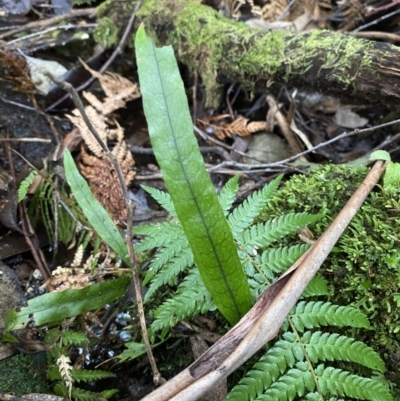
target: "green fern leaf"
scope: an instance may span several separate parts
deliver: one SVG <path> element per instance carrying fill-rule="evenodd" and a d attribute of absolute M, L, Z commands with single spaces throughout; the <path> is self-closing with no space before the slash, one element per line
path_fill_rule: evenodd
<path fill-rule="evenodd" d="M 256 400 L 269 401 L 291 401 L 298 396 L 303 396 L 307 391 L 313 391 L 315 388 L 315 384 L 307 362 L 298 362 L 295 368 L 290 369 L 267 389 L 264 394 L 257 398 Z"/>
<path fill-rule="evenodd" d="M 319 389 L 323 395 L 329 395 L 345 396 L 357 399 L 375 401 L 394 401 L 388 390 L 383 383 L 379 381 L 361 377 L 342 370 L 331 367 L 324 368 L 324 365 L 320 365 L 315 369 L 315 373 L 318 379 Z"/>
<path fill-rule="evenodd" d="M 101 394 L 104 398 L 109 399 L 115 395 L 119 393 L 119 390 L 115 389 L 109 389 L 111 390 L 106 390 L 101 392 Z"/>
<path fill-rule="evenodd" d="M 88 342 L 88 339 L 85 333 L 77 332 L 68 330 L 62 333 L 62 344 L 65 346 L 69 345 L 82 346 Z"/>
<path fill-rule="evenodd" d="M 179 321 L 195 314 L 202 313 L 217 309 L 212 299 L 210 294 L 205 287 L 200 277 L 200 275 L 197 269 L 193 269 L 178 288 L 177 292 L 173 297 L 165 301 L 155 312 L 155 319 L 151 326 L 152 333 L 166 328 L 173 327 Z"/>
<path fill-rule="evenodd" d="M 323 277 L 319 275 L 316 275 L 311 281 L 308 285 L 305 291 L 303 292 L 302 297 L 303 298 L 319 296 L 325 296 L 329 295 L 328 285 L 328 281 Z"/>
<path fill-rule="evenodd" d="M 161 191 L 156 188 L 150 187 L 146 185 L 141 185 L 141 187 L 153 197 L 172 217 L 177 218 L 176 211 L 170 196 L 169 194 L 163 191 Z"/>
<path fill-rule="evenodd" d="M 133 234 L 138 235 L 142 235 L 147 236 L 137 244 L 135 248 L 136 252 L 142 252 L 153 249 L 158 247 L 165 246 L 176 239 L 181 237 L 183 232 L 181 226 L 176 222 L 164 222 L 166 223 L 161 223 L 139 226 L 134 228 Z"/>
<path fill-rule="evenodd" d="M 183 237 L 181 238 L 179 237 L 164 247 L 155 255 L 150 264 L 150 268 L 149 268 L 143 281 L 143 285 L 147 285 L 149 281 L 153 280 L 161 269 L 175 258 L 179 257 L 180 253 L 186 251 L 186 249 L 190 249 L 186 238 L 182 233 Z"/>
<path fill-rule="evenodd" d="M 219 202 L 226 218 L 229 212 L 236 197 L 236 196 L 238 189 L 238 180 L 240 176 L 236 175 L 229 180 L 223 188 L 221 192 L 218 197 Z"/>
<path fill-rule="evenodd" d="M 228 221 L 234 236 L 242 232 L 249 227 L 256 217 L 258 217 L 268 201 L 272 198 L 283 176 L 282 174 L 263 188 L 250 196 L 228 216 Z"/>
<path fill-rule="evenodd" d="M 72 369 L 71 374 L 75 382 L 86 382 L 100 380 L 102 379 L 115 377 L 115 374 L 109 372 L 98 370 L 89 370 Z"/>
<path fill-rule="evenodd" d="M 269 280 L 275 279 L 277 274 L 280 274 L 286 270 L 309 248 L 308 244 L 293 245 L 295 246 L 277 248 L 269 249 L 265 251 L 258 257 L 256 257 L 256 260 L 261 267 L 263 272 Z"/>
<path fill-rule="evenodd" d="M 253 367 L 240 381 L 231 391 L 226 398 L 227 401 L 242 401 L 253 400 L 262 395 L 266 389 L 270 387 L 272 383 L 276 381 L 281 374 L 285 372 L 288 366 L 293 367 L 296 362 L 293 351 L 297 340 L 294 334 L 290 332 L 285 332 L 282 339 L 279 339 L 260 359 Z"/>
<path fill-rule="evenodd" d="M 163 267 L 158 273 L 152 281 L 148 291 L 146 294 L 146 300 L 150 298 L 155 292 L 159 287 L 168 283 L 172 283 L 173 280 L 176 281 L 178 275 L 189 267 L 194 264 L 194 259 L 193 254 L 189 246 L 180 251 L 176 256 L 166 264 Z"/>
<path fill-rule="evenodd" d="M 100 401 L 103 399 L 102 398 L 101 394 L 77 388 L 76 387 L 72 389 L 72 399 L 75 401 Z M 66 397 L 64 394 L 64 397 L 68 398 L 68 394 Z"/>
<path fill-rule="evenodd" d="M 299 228 L 313 223 L 321 218 L 321 215 L 311 215 L 307 213 L 294 213 L 292 214 L 287 214 L 275 219 L 269 220 L 263 223 L 257 224 L 245 230 L 241 235 L 237 237 L 238 242 L 243 244 L 246 247 L 252 247 L 255 245 L 259 247 L 264 248 L 268 246 L 275 241 L 276 241 Z"/>
<path fill-rule="evenodd" d="M 290 316 L 294 325 L 298 331 L 303 332 L 305 328 L 309 329 L 321 326 L 329 325 L 341 327 L 346 326 L 361 328 L 369 328 L 370 326 L 368 319 L 360 310 L 349 306 L 341 306 L 335 305 L 329 302 L 300 301 L 292 310 Z"/>
<path fill-rule="evenodd" d="M 353 362 L 384 373 L 385 367 L 383 361 L 376 352 L 365 344 L 352 338 L 340 335 L 336 333 L 323 333 L 318 331 L 316 332 L 305 332 L 300 340 L 306 345 L 305 349 L 309 358 L 313 363 L 317 363 L 319 361 L 330 361 L 339 360 Z"/>
<path fill-rule="evenodd" d="M 34 179 L 38 172 L 37 170 L 32 170 L 29 174 L 20 184 L 18 191 L 18 202 L 21 202 L 25 197 L 28 191 L 31 184 L 33 183 Z"/>

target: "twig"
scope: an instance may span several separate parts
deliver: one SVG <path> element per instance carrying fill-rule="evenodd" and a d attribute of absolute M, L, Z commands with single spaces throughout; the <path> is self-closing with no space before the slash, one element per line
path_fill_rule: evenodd
<path fill-rule="evenodd" d="M 381 124 L 373 127 L 362 129 L 356 129 L 350 132 L 345 132 L 342 134 L 325 142 L 319 144 L 310 149 L 307 150 L 283 160 L 276 162 L 265 164 L 256 164 L 252 165 L 244 164 L 233 162 L 225 161 L 209 169 L 209 172 L 213 172 L 223 167 L 229 167 L 233 166 L 238 168 L 251 170 L 256 169 L 272 168 L 274 167 L 281 166 L 297 159 L 301 156 L 311 153 L 321 148 L 331 144 L 341 139 L 367 132 L 372 132 L 379 129 L 400 123 L 400 119 L 398 119 L 393 121 Z"/>
<path fill-rule="evenodd" d="M 49 139 L 35 138 L 0 138 L 0 142 L 36 142 L 51 143 L 51 140 Z"/>
<path fill-rule="evenodd" d="M 366 28 L 370 26 L 375 25 L 384 20 L 399 13 L 400 13 L 400 9 L 398 9 L 394 11 L 378 18 L 354 29 L 353 32 L 357 32 Z"/>
<path fill-rule="evenodd" d="M 95 24 L 87 24 L 83 25 L 77 24 L 69 24 L 62 26 L 57 26 L 48 28 L 45 30 L 33 33 L 13 40 L 7 43 L 4 47 L 6 49 L 18 42 L 38 36 L 42 36 L 47 33 L 58 30 L 80 29 L 89 28 L 93 28 L 97 27 L 97 24 L 93 23 Z"/>
<path fill-rule="evenodd" d="M 134 10 L 130 18 L 123 34 L 120 41 L 110 57 L 103 65 L 98 71 L 100 74 L 104 73 L 115 59 L 122 51 L 124 45 L 132 28 L 136 13 L 141 6 L 143 0 L 139 0 L 136 5 Z M 56 107 L 63 102 L 68 98 L 68 92 L 58 100 L 44 110 L 47 112 L 51 110 Z M 85 82 L 79 86 L 76 90 L 78 92 L 84 89 L 89 86 L 96 79 L 92 76 Z"/>
<path fill-rule="evenodd" d="M 7 37 L 12 36 L 18 33 L 29 30 L 29 29 L 42 28 L 53 25 L 53 24 L 57 24 L 68 19 L 72 19 L 73 18 L 86 16 L 90 17 L 95 16 L 96 8 L 88 8 L 82 9 L 72 10 L 70 13 L 40 21 L 36 21 L 29 23 L 0 35 L 0 39 L 4 40 Z"/>
<path fill-rule="evenodd" d="M 142 401 L 192 401 L 196 400 L 239 367 L 269 341 L 277 335 L 282 324 L 311 280 L 366 198 L 378 181 L 386 168 L 386 162 L 377 161 L 360 186 L 337 216 L 331 225 L 309 250 L 287 271 L 261 295 L 254 306 L 240 321 L 236 326 L 189 367 L 161 387 L 142 399 Z"/>
<path fill-rule="evenodd" d="M 297 155 L 303 151 L 294 133 L 291 129 L 286 119 L 283 115 L 279 108 L 275 98 L 270 93 L 266 97 L 267 102 L 269 106 L 273 111 L 273 114 L 284 136 L 288 143 L 292 153 Z"/>

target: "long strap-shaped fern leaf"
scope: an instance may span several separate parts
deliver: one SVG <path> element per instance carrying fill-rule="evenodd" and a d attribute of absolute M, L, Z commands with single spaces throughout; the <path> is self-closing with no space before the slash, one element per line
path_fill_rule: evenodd
<path fill-rule="evenodd" d="M 148 124 L 150 136 L 154 152 L 161 169 L 178 217 L 192 250 L 195 261 L 206 287 L 211 294 L 220 311 L 230 323 L 234 324 L 251 308 L 252 300 L 249 287 L 239 259 L 233 236 L 218 200 L 214 187 L 206 170 L 193 131 L 191 118 L 183 85 L 171 46 L 157 49 L 151 39 L 146 36 L 143 28 L 139 28 L 135 41 L 139 77 L 144 109 Z"/>

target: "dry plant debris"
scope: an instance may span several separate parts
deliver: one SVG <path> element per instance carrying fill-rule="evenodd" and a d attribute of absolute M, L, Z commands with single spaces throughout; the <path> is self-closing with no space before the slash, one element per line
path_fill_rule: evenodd
<path fill-rule="evenodd" d="M 55 291 L 63 291 L 69 289 L 81 289 L 86 287 L 92 283 L 103 281 L 102 277 L 106 274 L 110 273 L 114 268 L 103 269 L 98 263 L 99 254 L 89 256 L 85 263 L 83 263 L 83 249 L 80 245 L 75 255 L 71 266 L 67 267 L 58 266 L 52 273 L 52 276 L 42 286 L 42 288 L 53 287 Z M 112 265 L 111 260 L 107 259 L 101 265 Z"/>
<path fill-rule="evenodd" d="M 227 137 L 231 138 L 235 134 L 239 136 L 248 136 L 254 133 L 262 131 L 267 128 L 267 123 L 264 121 L 251 121 L 244 117 L 240 116 L 231 123 L 224 123 L 217 125 L 217 122 L 230 116 L 228 115 L 221 115 L 219 116 L 207 117 L 197 121 L 199 128 L 208 133 L 212 133 L 216 137 L 221 140 Z"/>
<path fill-rule="evenodd" d="M 360 0 L 343 0 L 337 1 L 334 6 L 330 0 L 298 0 L 294 1 L 288 0 L 264 0 L 256 2 L 252 0 L 228 0 L 227 6 L 233 18 L 238 19 L 250 12 L 255 17 L 267 22 L 286 21 L 293 21 L 306 13 L 310 13 L 313 21 L 317 23 L 311 25 L 326 29 L 332 29 L 332 22 L 337 24 L 339 20 L 339 29 L 342 31 L 347 31 L 352 29 L 363 21 L 368 13 L 370 5 Z"/>
<path fill-rule="evenodd" d="M 31 91 L 35 87 L 29 75 L 29 68 L 27 62 L 23 56 L 16 53 L 16 52 L 5 50 L 0 49 L 1 67 L 0 77 L 8 82 L 12 84 L 14 90 L 27 93 Z"/>
<path fill-rule="evenodd" d="M 128 101 L 141 97 L 138 85 L 116 74 L 108 73 L 103 75 L 89 68 L 86 64 L 82 62 L 85 67 L 98 80 L 106 96 L 102 101 L 91 93 L 83 92 L 83 96 L 89 104 L 85 108 L 88 117 L 104 142 L 113 141 L 114 146 L 111 152 L 117 158 L 124 176 L 126 185 L 130 185 L 136 174 L 132 169 L 134 165 L 133 157 L 127 149 L 124 139 L 124 131 L 113 116 L 114 111 L 125 106 Z M 84 142 L 79 167 L 81 172 L 87 180 L 91 189 L 94 194 L 118 224 L 126 222 L 127 214 L 125 203 L 116 172 L 108 158 L 86 125 L 78 110 L 74 109 L 71 115 L 67 116 L 70 120 L 79 130 Z"/>

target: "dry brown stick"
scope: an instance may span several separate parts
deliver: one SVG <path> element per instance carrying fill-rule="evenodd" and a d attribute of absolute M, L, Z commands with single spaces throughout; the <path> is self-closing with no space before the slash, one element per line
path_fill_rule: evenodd
<path fill-rule="evenodd" d="M 297 138 L 291 129 L 286 119 L 281 112 L 273 95 L 269 94 L 265 97 L 270 108 L 273 109 L 276 121 L 281 129 L 282 133 L 287 141 L 291 150 L 292 155 L 297 155 L 303 151 L 297 140 Z"/>
<path fill-rule="evenodd" d="M 239 367 L 277 334 L 284 320 L 322 264 L 331 250 L 380 178 L 386 167 L 386 162 L 378 161 L 342 210 L 337 216 L 331 225 L 309 250 L 298 261 L 261 295 L 255 306 L 245 315 L 237 325 L 188 368 L 158 389 L 142 399 L 142 401 L 194 401 Z M 265 293 L 272 289 L 277 293 L 273 294 L 273 299 L 266 300 L 263 306 L 259 300 L 265 300 Z M 250 329 L 236 346 L 235 342 L 242 328 L 246 331 L 250 325 Z M 231 353 L 231 343 L 235 345 Z"/>
<path fill-rule="evenodd" d="M 143 304 L 142 292 L 140 279 L 133 248 L 132 230 L 133 226 L 133 215 L 132 208 L 124 178 L 122 171 L 116 158 L 110 151 L 106 143 L 104 143 L 99 134 L 89 119 L 86 113 L 82 102 L 76 90 L 71 84 L 52 77 L 48 74 L 48 77 L 58 84 L 59 86 L 70 94 L 75 105 L 81 114 L 84 121 L 88 128 L 102 148 L 104 152 L 110 160 L 116 170 L 125 201 L 127 212 L 127 227 L 125 239 L 127 244 L 134 281 L 142 334 L 150 364 L 153 372 L 153 378 L 155 383 L 158 384 L 165 382 L 158 370 L 155 361 L 148 336 Z"/>

